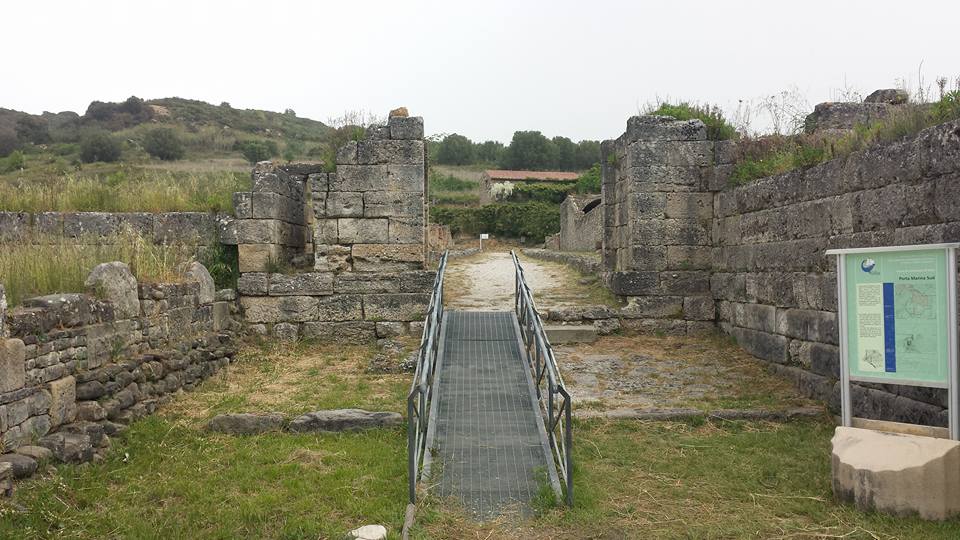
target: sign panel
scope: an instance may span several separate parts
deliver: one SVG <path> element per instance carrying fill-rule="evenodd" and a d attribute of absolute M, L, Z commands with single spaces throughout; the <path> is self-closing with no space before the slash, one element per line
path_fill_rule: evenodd
<path fill-rule="evenodd" d="M 852 380 L 880 380 L 891 383 L 946 387 L 949 381 L 949 363 L 948 280 L 952 273 L 948 272 L 947 250 L 942 249 L 914 249 L 903 251 L 855 251 L 845 254 L 846 328 L 849 373 Z"/>
<path fill-rule="evenodd" d="M 479 236 L 481 240 L 485 240 L 489 239 L 489 234 L 487 233 L 483 233 Z"/>

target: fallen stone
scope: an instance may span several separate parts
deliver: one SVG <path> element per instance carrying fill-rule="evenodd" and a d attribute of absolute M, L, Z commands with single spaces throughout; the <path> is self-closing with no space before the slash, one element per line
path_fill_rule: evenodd
<path fill-rule="evenodd" d="M 349 532 L 349 538 L 360 540 L 383 540 L 387 538 L 387 529 L 381 525 L 365 525 Z"/>
<path fill-rule="evenodd" d="M 392 412 L 373 412 L 357 409 L 337 409 L 312 412 L 298 417 L 291 421 L 289 425 L 289 430 L 295 432 L 310 432 L 321 431 L 328 432 L 353 431 L 399 425 L 402 421 L 402 415 Z"/>
<path fill-rule="evenodd" d="M 7 497 L 11 497 L 13 494 L 13 469 L 12 464 L 8 463 L 0 462 L 0 491 Z"/>
<path fill-rule="evenodd" d="M 70 433 L 58 433 L 48 435 L 40 439 L 39 444 L 49 449 L 57 460 L 66 463 L 83 463 L 91 461 L 93 457 L 93 446 L 89 436 L 84 434 Z"/>
<path fill-rule="evenodd" d="M 0 456 L 0 463 L 9 463 L 12 465 L 13 477 L 16 479 L 26 478 L 33 475 L 36 471 L 38 466 L 37 461 L 30 457 L 16 453 L 4 454 Z"/>
<path fill-rule="evenodd" d="M 207 304 L 215 302 L 216 290 L 214 280 L 205 266 L 198 262 L 194 261 L 187 266 L 184 275 L 189 280 L 199 282 L 200 286 L 198 294 L 198 300 L 200 304 Z"/>
<path fill-rule="evenodd" d="M 205 427 L 209 431 L 237 435 L 250 435 L 282 430 L 284 422 L 283 414 L 277 413 L 253 414 L 248 413 L 219 414 L 209 421 Z"/>
<path fill-rule="evenodd" d="M 112 302 L 117 319 L 124 319 L 137 317 L 140 313 L 140 303 L 138 295 L 138 283 L 127 264 L 120 262 L 101 263 L 93 269 L 85 281 L 84 285 L 95 297 Z"/>
<path fill-rule="evenodd" d="M 15 452 L 17 453 L 31 458 L 38 462 L 45 462 L 50 460 L 53 456 L 52 452 L 48 449 L 42 446 L 26 445 L 17 448 Z"/>
<path fill-rule="evenodd" d="M 838 499 L 854 503 L 857 508 L 864 511 L 877 511 L 903 516 L 917 514 L 924 519 L 943 520 L 960 513 L 960 442 L 956 441 L 838 426 L 832 441 L 832 483 L 834 494 Z"/>

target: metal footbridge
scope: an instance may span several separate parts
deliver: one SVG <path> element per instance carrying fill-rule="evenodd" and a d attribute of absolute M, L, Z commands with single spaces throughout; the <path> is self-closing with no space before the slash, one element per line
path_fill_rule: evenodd
<path fill-rule="evenodd" d="M 443 290 L 446 255 L 441 258 L 422 337 L 418 361 L 408 400 L 408 474 L 410 503 L 425 494 L 458 500 L 468 512 L 482 519 L 510 512 L 529 513 L 533 499 L 551 493 L 558 499 L 572 505 L 571 403 L 518 258 L 511 252 L 515 273 L 514 312 L 484 312 L 444 310 Z"/>

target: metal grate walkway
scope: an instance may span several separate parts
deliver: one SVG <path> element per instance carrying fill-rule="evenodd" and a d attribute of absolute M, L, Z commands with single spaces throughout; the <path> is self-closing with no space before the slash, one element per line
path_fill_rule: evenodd
<path fill-rule="evenodd" d="M 437 374 L 435 433 L 428 445 L 432 450 L 433 471 L 440 474 L 436 482 L 441 496 L 459 498 L 466 509 L 483 518 L 509 511 L 528 512 L 530 503 L 543 486 L 550 487 L 556 476 L 534 391 L 531 376 L 524 359 L 515 316 L 512 312 L 468 312 L 448 311 L 444 323 L 442 347 Z"/>

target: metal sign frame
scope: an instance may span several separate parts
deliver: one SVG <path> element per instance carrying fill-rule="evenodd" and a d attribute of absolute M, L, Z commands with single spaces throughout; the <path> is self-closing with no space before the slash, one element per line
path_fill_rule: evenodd
<path fill-rule="evenodd" d="M 848 427 L 852 426 L 852 397 L 850 389 L 851 381 L 943 388 L 948 389 L 948 415 L 949 435 L 952 440 L 960 440 L 960 370 L 958 366 L 957 287 L 957 249 L 960 243 L 943 243 L 939 244 L 840 249 L 826 250 L 826 255 L 837 255 L 838 311 L 838 323 L 840 347 L 841 401 L 841 413 L 842 425 Z M 856 254 L 929 250 L 946 250 L 947 302 L 947 385 L 939 384 L 923 381 L 899 380 L 859 376 L 851 376 L 849 360 L 848 339 L 849 334 L 848 323 L 846 256 Z"/>

